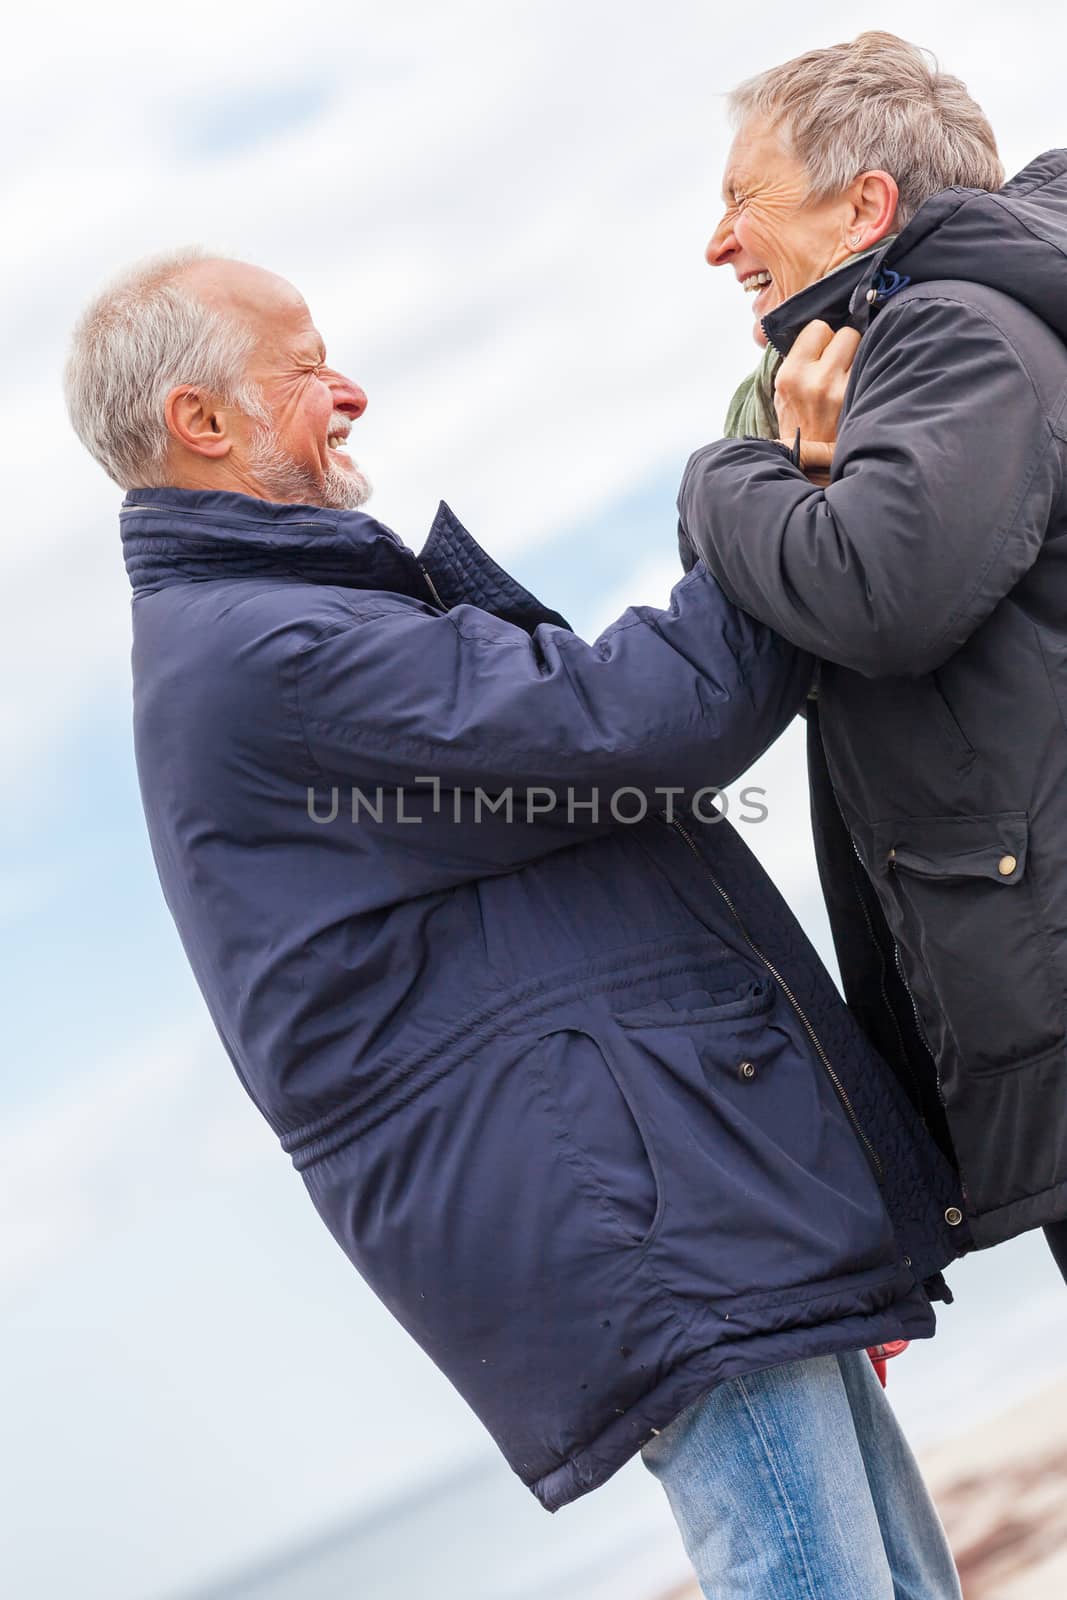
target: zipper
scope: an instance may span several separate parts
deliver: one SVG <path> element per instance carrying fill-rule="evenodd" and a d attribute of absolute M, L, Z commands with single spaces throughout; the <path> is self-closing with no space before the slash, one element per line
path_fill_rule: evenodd
<path fill-rule="evenodd" d="M 128 502 L 120 507 L 120 517 L 128 512 L 140 511 L 155 515 L 164 515 L 168 510 L 183 518 L 196 518 L 213 522 L 218 521 L 215 513 L 184 507 L 179 511 L 172 507 L 163 507 L 134 502 Z M 319 520 L 294 518 L 278 522 L 278 526 L 283 528 L 304 527 L 319 527 L 323 524 Z M 244 526 L 257 527 L 269 525 L 269 519 L 238 516 L 230 519 Z"/>
<path fill-rule="evenodd" d="M 865 901 L 855 878 L 855 870 L 853 866 L 850 875 L 871 941 L 879 960 L 880 976 L 880 991 L 887 1010 L 893 1021 L 901 1047 L 902 1059 L 907 1068 L 917 1095 L 920 1118 L 924 1127 L 928 1126 L 922 1111 L 922 1092 L 911 1065 L 910 1056 L 900 1031 L 900 1024 L 885 987 L 885 961 Z M 944 1108 L 938 1061 L 928 1042 L 917 1004 L 904 970 L 898 942 L 893 937 L 894 965 L 910 1004 L 917 1038 L 929 1057 L 934 1068 L 935 1080 L 939 1103 Z M 851 828 L 845 816 L 836 789 L 831 780 L 830 785 L 840 820 L 848 836 L 854 861 L 869 882 L 869 876 Z"/>
<path fill-rule="evenodd" d="M 417 563 L 434 601 L 443 613 L 448 609 L 444 604 L 440 596 L 426 567 L 425 567 L 421 561 Z"/>
<path fill-rule="evenodd" d="M 870 940 L 878 959 L 879 967 L 879 986 L 885 1009 L 893 1022 L 900 1048 L 902 1064 L 906 1067 L 914 1089 L 923 1126 L 927 1127 L 926 1119 L 922 1112 L 923 1095 L 921 1087 L 911 1063 L 910 1055 L 902 1034 L 899 1020 L 886 990 L 886 970 L 885 959 L 872 924 L 870 914 L 856 878 L 854 865 L 849 873 L 857 901 L 860 907 Z M 920 1043 L 930 1056 L 937 1072 L 937 1067 L 923 1031 L 916 1003 L 900 964 L 900 950 L 894 939 L 895 965 L 912 1008 L 915 1027 Z M 849 838 L 854 858 L 865 875 L 866 871 L 854 837 L 848 829 Z"/>
<path fill-rule="evenodd" d="M 715 875 L 690 834 L 678 821 L 674 820 L 667 824 L 677 832 L 697 859 L 729 911 L 747 945 L 774 980 L 784 995 L 804 1028 L 859 1139 L 864 1147 L 880 1182 L 885 1178 L 884 1165 L 865 1132 L 844 1086 L 813 1026 L 790 987 L 768 957 L 753 941 L 731 897 Z"/>
<path fill-rule="evenodd" d="M 942 1089 L 939 1060 L 937 1056 L 930 1046 L 914 995 L 905 972 L 899 944 L 894 937 L 894 956 L 896 968 L 902 984 L 911 1004 L 916 1031 L 920 1041 L 930 1057 L 934 1068 L 936 1086 L 939 1100 L 944 1109 L 945 1103 Z"/>
<path fill-rule="evenodd" d="M 900 947 L 894 938 L 894 959 L 897 972 L 912 1007 L 913 1017 L 917 1034 L 923 1047 L 931 1058 L 937 1071 L 937 1060 L 928 1042 L 917 1004 L 904 968 Z M 938 1087 L 940 1093 L 940 1081 L 938 1073 Z"/>
<path fill-rule="evenodd" d="M 929 1055 L 934 1068 L 935 1082 L 939 1102 L 944 1112 L 950 1139 L 953 1137 L 942 1087 L 939 1058 L 929 1044 L 914 995 L 904 969 L 902 956 L 899 944 L 894 937 L 894 953 L 896 969 L 912 1007 L 916 1030 L 920 1042 Z M 968 1187 L 958 1154 L 953 1153 L 965 1209 L 968 1205 Z M 953 1152 L 955 1152 L 955 1144 L 953 1139 Z"/>

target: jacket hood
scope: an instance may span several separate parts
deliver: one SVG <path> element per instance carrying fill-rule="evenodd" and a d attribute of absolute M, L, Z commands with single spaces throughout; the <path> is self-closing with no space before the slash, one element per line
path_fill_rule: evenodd
<path fill-rule="evenodd" d="M 850 322 L 863 332 L 872 316 L 897 290 L 910 284 L 954 279 L 981 284 L 1011 296 L 1041 318 L 1067 343 L 1067 149 L 1044 152 L 997 192 L 954 187 L 925 201 L 909 224 L 881 251 L 831 275 L 783 303 L 763 321 L 768 337 L 779 350 L 787 351 L 801 328 L 814 318 L 822 318 L 837 328 Z"/>

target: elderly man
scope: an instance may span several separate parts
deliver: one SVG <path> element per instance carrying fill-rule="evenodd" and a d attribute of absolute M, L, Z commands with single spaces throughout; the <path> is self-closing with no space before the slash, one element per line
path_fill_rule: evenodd
<path fill-rule="evenodd" d="M 589 646 L 498 568 L 443 506 L 419 558 L 362 510 L 369 485 L 344 448 L 366 396 L 332 366 L 302 298 L 283 280 L 252 266 L 185 253 L 135 270 L 90 306 L 74 337 L 67 396 L 79 436 L 125 489 L 121 536 L 133 589 L 135 741 L 146 816 L 163 890 L 226 1051 L 348 1257 L 484 1420 L 516 1472 L 550 1510 L 598 1486 L 639 1449 L 665 1484 L 708 1594 L 872 1600 L 959 1595 L 942 1532 L 863 1351 L 865 1346 L 930 1333 L 940 1267 L 967 1245 L 956 1179 L 883 1065 L 859 1034 L 787 909 L 727 823 L 707 827 L 707 789 L 736 777 L 793 716 L 810 683 L 810 660 L 732 607 L 701 564 L 676 587 L 669 611 L 633 610 Z"/>
<path fill-rule="evenodd" d="M 809 718 L 811 780 L 821 872 L 851 1006 L 957 1164 L 974 1242 L 986 1247 L 1043 1224 L 1067 1276 L 1067 576 L 1067 295 L 1067 152 L 1046 153 L 1005 186 L 990 126 L 959 80 L 940 74 L 919 49 L 887 34 L 870 34 L 774 68 L 735 93 L 736 134 L 725 185 L 727 209 L 706 251 L 711 264 L 731 267 L 753 300 L 765 357 L 731 409 L 730 439 L 699 452 L 689 465 L 680 499 L 689 560 L 698 551 L 737 604 L 822 660 L 818 699 Z M 821 366 L 831 369 L 844 400 L 829 486 L 814 487 L 773 440 L 795 425 L 794 400 Z M 813 425 L 824 440 L 835 437 L 833 386 L 823 373 L 824 415 Z"/>

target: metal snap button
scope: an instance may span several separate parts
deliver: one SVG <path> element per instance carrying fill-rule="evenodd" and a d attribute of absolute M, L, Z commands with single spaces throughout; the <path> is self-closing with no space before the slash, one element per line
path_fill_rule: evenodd
<path fill-rule="evenodd" d="M 890 849 L 887 856 L 887 860 L 891 862 L 895 861 L 896 857 L 896 852 L 895 847 Z"/>
<path fill-rule="evenodd" d="M 740 1076 L 746 1080 L 752 1080 L 757 1074 L 757 1069 L 756 1064 L 749 1060 L 745 1060 L 740 1063 L 739 1070 Z"/>
<path fill-rule="evenodd" d="M 1004 855 L 998 862 L 998 872 L 1003 876 L 1009 876 L 1014 873 L 1018 865 L 1017 859 L 1014 855 L 1009 853 Z"/>
<path fill-rule="evenodd" d="M 873 288 L 868 291 L 867 292 L 865 297 L 868 304 L 874 304 L 878 296 L 878 291 Z"/>
<path fill-rule="evenodd" d="M 947 1209 L 945 1215 L 945 1220 L 949 1226 L 954 1227 L 958 1226 L 963 1220 L 963 1216 L 962 1212 L 959 1208 L 952 1206 Z"/>

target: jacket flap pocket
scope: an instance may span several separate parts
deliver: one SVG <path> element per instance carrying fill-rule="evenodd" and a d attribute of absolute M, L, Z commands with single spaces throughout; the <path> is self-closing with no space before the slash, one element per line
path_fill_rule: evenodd
<path fill-rule="evenodd" d="M 902 870 L 917 876 L 941 880 L 983 878 L 1002 885 L 1016 884 L 1025 873 L 1030 823 L 1026 812 L 1015 811 L 965 817 L 932 817 L 896 819 L 875 824 L 872 829 L 873 869 L 883 875 L 892 870 Z"/>
<path fill-rule="evenodd" d="M 644 1005 L 614 1011 L 615 1019 L 622 1027 L 638 1029 L 650 1027 L 657 1028 L 732 1021 L 762 1015 L 773 1007 L 776 987 L 770 980 L 762 977 L 750 978 L 725 989 L 712 991 L 706 988 L 696 988 L 668 997 L 662 996 Z"/>

